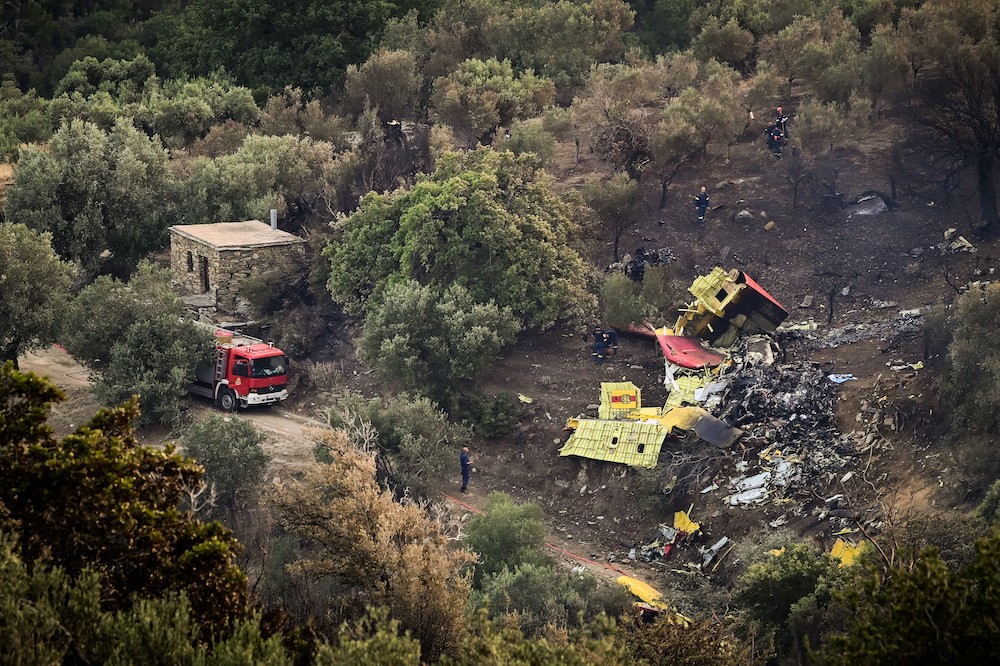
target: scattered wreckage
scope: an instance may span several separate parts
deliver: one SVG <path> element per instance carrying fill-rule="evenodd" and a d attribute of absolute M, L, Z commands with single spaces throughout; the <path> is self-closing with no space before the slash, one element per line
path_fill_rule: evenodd
<path fill-rule="evenodd" d="M 830 373 L 817 363 L 787 360 L 780 342 L 804 341 L 806 346 L 823 347 L 918 330 L 923 312 L 906 309 L 885 324 L 843 326 L 819 336 L 816 323 L 784 324 L 789 312 L 745 272 L 717 268 L 695 279 L 689 290 L 695 299 L 681 310 L 673 327 L 633 327 L 628 330 L 655 338 L 664 355 L 664 384 L 669 393 L 664 406 L 643 407 L 641 389 L 630 382 L 602 383 L 598 418 L 569 418 L 566 429 L 572 431 L 559 453 L 645 468 L 655 467 L 667 442 L 692 436 L 726 453 L 732 467 L 716 469 L 699 494 L 722 501 L 729 509 L 768 504 L 784 511 L 766 523 L 772 529 L 809 514 L 839 530 L 832 556 L 848 567 L 863 549 L 865 543 L 846 540 L 859 516 L 841 492 L 824 498 L 816 490 L 839 482 L 842 487 L 854 477 L 858 458 L 888 445 L 879 428 L 896 428 L 884 398 L 864 400 L 856 429 L 846 434 L 839 430 L 835 412 L 837 385 L 857 378 L 845 373 Z M 689 539 L 701 529 L 685 512 L 678 512 L 673 526 L 661 525 L 653 536 L 629 549 L 628 559 L 665 560 L 678 548 L 697 549 L 687 569 L 707 574 L 717 569 L 733 545 L 727 535 L 697 546 Z M 920 365 L 901 363 L 900 368 L 919 370 Z M 691 525 L 678 526 L 681 514 Z"/>

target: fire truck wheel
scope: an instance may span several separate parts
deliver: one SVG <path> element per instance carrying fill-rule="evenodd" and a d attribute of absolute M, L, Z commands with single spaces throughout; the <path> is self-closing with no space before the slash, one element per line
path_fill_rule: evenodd
<path fill-rule="evenodd" d="M 222 388 L 219 393 L 217 400 L 218 407 L 225 412 L 232 412 L 236 411 L 238 404 L 238 399 L 236 393 L 230 389 Z"/>

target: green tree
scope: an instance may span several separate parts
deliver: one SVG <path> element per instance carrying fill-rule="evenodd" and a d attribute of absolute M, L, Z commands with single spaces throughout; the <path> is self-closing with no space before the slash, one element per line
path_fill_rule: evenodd
<path fill-rule="evenodd" d="M 52 125 L 47 115 L 48 101 L 38 96 L 33 89 L 23 94 L 12 77 L 4 77 L 0 86 L 0 162 L 16 156 L 21 143 L 41 143 L 48 140 L 52 133 Z"/>
<path fill-rule="evenodd" d="M 278 136 L 287 135 L 305 135 L 317 141 L 329 142 L 337 150 L 348 148 L 347 133 L 352 127 L 348 118 L 325 111 L 319 100 L 308 98 L 300 89 L 286 86 L 283 90 L 269 97 L 262 109 L 260 127 L 262 134 Z"/>
<path fill-rule="evenodd" d="M 803 15 L 796 17 L 794 21 L 777 33 L 765 36 L 761 41 L 759 47 L 759 55 L 761 60 L 765 61 L 783 73 L 787 82 L 786 97 L 791 97 L 793 83 L 801 77 L 808 61 L 808 53 L 807 46 L 818 44 L 822 42 L 822 31 L 820 23 L 815 17 Z"/>
<path fill-rule="evenodd" d="M 550 565 L 522 563 L 484 577 L 482 585 L 482 594 L 494 619 L 516 621 L 520 629 L 529 635 L 535 635 L 546 627 L 576 627 L 594 620 L 599 614 L 604 613 L 610 617 L 619 617 L 631 608 L 630 595 L 620 586 L 601 585 L 591 574 L 567 572 Z"/>
<path fill-rule="evenodd" d="M 677 49 L 685 48 L 690 40 L 689 21 L 695 7 L 695 0 L 648 0 L 644 2 L 631 2 L 630 4 L 636 12 L 636 26 L 643 44 L 654 53 L 662 53 Z"/>
<path fill-rule="evenodd" d="M 63 263 L 53 251 L 49 235 L 36 232 L 21 224 L 0 223 L 0 362 L 11 361 L 17 366 L 18 356 L 32 348 L 53 341 L 61 324 L 62 309 L 69 296 L 71 267 Z"/>
<path fill-rule="evenodd" d="M 625 1 L 619 0 L 590 0 L 586 2 L 560 0 L 553 2 L 498 2 L 496 8 L 481 24 L 483 43 L 496 59 L 510 59 L 518 70 L 532 70 L 553 81 L 559 90 L 561 102 L 570 102 L 574 91 L 585 82 L 589 68 L 595 63 L 622 61 L 625 50 L 624 37 L 633 24 L 635 14 Z"/>
<path fill-rule="evenodd" d="M 754 37 L 752 33 L 742 28 L 734 18 L 723 24 L 716 17 L 711 17 L 704 25 L 700 33 L 692 42 L 692 48 L 697 57 L 705 62 L 712 59 L 734 66 L 745 67 L 748 56 L 754 44 Z"/>
<path fill-rule="evenodd" d="M 306 137 L 249 135 L 235 153 L 214 159 L 199 157 L 190 164 L 189 176 L 179 189 L 176 222 L 190 224 L 208 223 L 236 219 L 256 219 L 272 208 L 277 208 L 281 217 L 307 216 L 317 209 L 324 210 L 326 170 L 333 168 L 332 145 Z"/>
<path fill-rule="evenodd" d="M 204 466 L 206 482 L 213 485 L 222 506 L 232 509 L 244 504 L 249 496 L 260 487 L 271 456 L 262 449 L 268 438 L 249 421 L 236 417 L 223 417 L 214 415 L 195 423 L 185 431 L 182 442 L 183 452 Z"/>
<path fill-rule="evenodd" d="M 473 434 L 465 425 L 450 421 L 447 414 L 428 398 L 401 394 L 392 397 L 365 399 L 359 394 L 349 393 L 341 398 L 327 413 L 326 422 L 332 427 L 346 431 L 351 441 L 359 446 L 376 446 L 380 454 L 388 456 L 393 462 L 394 480 L 417 497 L 429 497 L 448 474 L 454 474 L 458 449 L 472 442 Z M 317 455 L 322 460 L 328 460 L 330 451 L 322 450 Z"/>
<path fill-rule="evenodd" d="M 457 390 L 461 382 L 474 380 L 492 367 L 500 349 L 513 342 L 521 324 L 509 308 L 499 308 L 495 302 L 476 303 L 470 291 L 460 285 L 452 285 L 439 294 L 436 289 L 408 281 L 388 287 L 381 301 L 367 316 L 361 343 L 362 358 L 376 369 L 383 380 L 399 382 L 405 389 L 427 393 L 433 399 L 450 407 L 457 397 Z"/>
<path fill-rule="evenodd" d="M 351 65 L 347 66 L 343 105 L 357 117 L 368 106 L 377 108 L 381 118 L 385 120 L 398 120 L 412 117 L 416 111 L 422 81 L 419 75 L 414 54 L 404 50 L 387 50 L 381 49 L 369 57 L 361 66 Z"/>
<path fill-rule="evenodd" d="M 478 586 L 489 576 L 524 564 L 545 565 L 550 564 L 551 560 L 544 551 L 545 529 L 541 507 L 532 503 L 516 504 L 507 494 L 493 491 L 488 497 L 482 513 L 470 519 L 467 529 L 466 545 L 480 557 L 474 575 Z"/>
<path fill-rule="evenodd" d="M 583 136 L 589 137 L 590 147 L 617 171 L 624 171 L 635 179 L 639 178 L 643 164 L 650 159 L 649 139 L 651 124 L 647 109 L 661 97 L 665 86 L 670 86 L 669 71 L 665 66 L 606 65 L 592 66 L 585 89 L 573 100 L 572 112 Z"/>
<path fill-rule="evenodd" d="M 692 125 L 681 103 L 670 104 L 665 111 L 661 120 L 653 128 L 650 139 L 650 150 L 652 157 L 652 163 L 648 168 L 657 176 L 661 189 L 659 207 L 662 211 L 666 206 L 668 188 L 682 168 L 702 153 L 704 147 L 698 132 Z"/>
<path fill-rule="evenodd" d="M 129 275 L 147 254 L 163 246 L 166 241 L 166 228 L 174 219 L 170 202 L 174 180 L 167 166 L 167 155 L 157 140 L 151 140 L 122 119 L 107 133 L 90 123 L 75 120 L 62 126 L 53 137 L 47 150 L 27 149 L 22 152 L 15 175 L 15 181 L 8 191 L 5 206 L 6 220 L 25 224 L 34 229 L 51 233 L 53 247 L 64 259 L 78 261 L 89 275 L 110 274 L 121 278 Z"/>
<path fill-rule="evenodd" d="M 905 44 L 896 38 L 890 26 L 876 28 L 873 34 L 871 43 L 861 56 L 861 73 L 863 86 L 871 100 L 872 105 L 871 110 L 874 117 L 878 116 L 881 109 L 880 104 L 886 95 L 904 87 L 909 69 L 906 57 Z"/>
<path fill-rule="evenodd" d="M 511 121 L 536 116 L 554 101 L 555 87 L 551 81 L 536 76 L 532 70 L 516 75 L 509 60 L 499 61 L 495 59 L 481 60 L 473 58 L 464 62 L 453 72 L 435 80 L 432 101 L 437 118 L 467 135 L 471 143 L 484 142 L 500 125 L 508 125 Z"/>
<path fill-rule="evenodd" d="M 180 413 L 182 400 L 187 396 L 187 386 L 192 380 L 199 365 L 210 362 L 211 344 L 209 334 L 190 321 L 162 315 L 141 318 L 126 329 L 122 337 L 111 343 L 108 365 L 100 371 L 93 385 L 94 394 L 105 404 L 118 404 L 137 394 L 143 410 L 136 420 L 139 424 L 158 423 L 169 424 L 175 422 Z"/>
<path fill-rule="evenodd" d="M 740 578 L 736 592 L 737 598 L 750 612 L 752 617 L 766 626 L 775 627 L 782 625 L 787 619 L 794 603 L 814 592 L 821 580 L 834 574 L 836 566 L 830 558 L 824 554 L 818 556 L 806 543 L 794 543 L 787 546 L 781 555 L 768 557 L 751 565 Z"/>
<path fill-rule="evenodd" d="M 630 178 L 625 174 L 616 174 L 606 180 L 592 180 L 585 184 L 582 193 L 585 202 L 595 212 L 607 229 L 611 231 L 613 242 L 613 261 L 617 262 L 620 257 L 620 246 L 623 234 L 639 221 L 637 208 L 640 201 L 638 182 Z"/>
<path fill-rule="evenodd" d="M 945 564 L 934 549 L 927 549 L 912 566 L 890 566 L 881 569 L 871 568 L 843 593 L 848 606 L 849 628 L 843 635 L 833 637 L 824 647 L 822 663 L 838 664 L 991 663 L 1000 658 L 1000 627 L 996 620 L 1000 611 L 1000 533 L 995 532 L 976 543 L 977 557 L 968 567 L 952 568 Z"/>
<path fill-rule="evenodd" d="M 995 432 L 1000 418 L 1000 393 L 996 389 L 1000 374 L 1000 354 L 990 342 L 994 331 L 1000 323 L 1000 285 L 990 284 L 983 290 L 971 289 L 958 298 L 955 308 L 952 341 L 948 344 L 947 363 L 940 380 L 941 402 L 948 414 L 951 426 L 960 431 L 988 434 Z"/>
<path fill-rule="evenodd" d="M 64 439 L 56 439 L 47 423 L 52 402 L 63 399 L 61 393 L 47 381 L 31 373 L 20 374 L 9 363 L 0 370 L 0 529 L 16 528 L 21 533 L 20 552 L 25 561 L 58 566 L 74 577 L 90 567 L 101 576 L 102 600 L 109 608 L 127 607 L 135 597 L 157 597 L 169 592 L 186 592 L 195 618 L 205 632 L 222 630 L 245 612 L 246 579 L 235 563 L 237 543 L 219 523 L 204 523 L 181 512 L 178 506 L 187 489 L 196 485 L 202 473 L 197 464 L 174 453 L 169 445 L 164 451 L 138 444 L 133 425 L 139 413 L 136 400 L 112 409 L 104 409 Z"/>
<path fill-rule="evenodd" d="M 107 276 L 100 276 L 80 291 L 65 308 L 59 342 L 80 362 L 95 370 L 106 369 L 111 357 L 111 350 L 115 342 L 121 340 L 128 329 L 138 321 L 147 317 L 166 317 L 181 318 L 183 311 L 182 303 L 170 289 L 171 272 L 157 268 L 151 263 L 143 262 L 127 283 Z"/>
<path fill-rule="evenodd" d="M 532 157 L 481 149 L 465 153 L 447 153 L 437 160 L 435 171 L 409 189 L 383 195 L 369 194 L 363 200 L 358 210 L 340 223 L 341 239 L 325 250 L 331 262 L 329 287 L 334 296 L 352 313 L 369 312 L 382 298 L 389 284 L 411 279 L 438 289 L 455 283 L 468 289 L 478 304 L 494 299 L 500 308 L 508 307 L 528 326 L 550 327 L 558 318 L 572 319 L 581 315 L 593 301 L 584 288 L 584 264 L 573 243 L 580 226 L 570 217 L 570 207 L 550 190 L 549 181 Z"/>
<path fill-rule="evenodd" d="M 66 309 L 60 340 L 74 357 L 95 371 L 96 379 L 92 390 L 107 404 L 117 404 L 139 393 L 143 411 L 139 422 L 173 422 L 179 414 L 181 404 L 197 365 L 208 361 L 212 346 L 208 333 L 182 317 L 183 305 L 170 288 L 170 272 L 143 262 L 127 284 L 102 275 L 82 290 Z"/>
<path fill-rule="evenodd" d="M 206 75 L 221 67 L 243 84 L 253 88 L 275 91 L 288 84 L 303 89 L 330 88 L 341 80 L 348 64 L 363 62 L 378 41 L 383 28 L 390 18 L 403 15 L 411 8 L 425 8 L 430 3 L 402 0 L 395 2 L 369 2 L 301 0 L 294 2 L 243 0 L 195 0 L 175 19 L 165 15 L 147 27 L 154 43 L 150 51 L 156 61 L 166 63 L 167 74 L 174 77 Z"/>

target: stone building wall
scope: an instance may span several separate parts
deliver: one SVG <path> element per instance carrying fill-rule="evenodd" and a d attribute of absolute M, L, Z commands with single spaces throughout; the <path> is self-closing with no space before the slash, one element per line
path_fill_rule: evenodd
<path fill-rule="evenodd" d="M 251 276 L 289 262 L 294 257 L 302 257 L 305 252 L 305 242 L 264 246 L 218 249 L 212 246 L 172 232 L 170 246 L 170 259 L 175 289 L 182 295 L 195 295 L 206 294 L 207 299 L 213 302 L 218 312 L 229 314 L 245 314 L 246 306 L 237 295 L 243 283 Z M 204 274 L 207 268 L 207 280 Z"/>
<path fill-rule="evenodd" d="M 205 293 L 203 273 L 204 264 L 202 260 L 207 260 L 209 293 L 214 290 L 219 269 L 219 252 L 214 248 L 196 240 L 172 233 L 170 239 L 170 263 L 173 274 L 173 283 L 178 292 L 184 295 L 193 295 Z"/>
<path fill-rule="evenodd" d="M 220 249 L 215 283 L 217 309 L 223 312 L 237 314 L 246 314 L 246 304 L 237 296 L 241 287 L 249 277 L 263 273 L 275 267 L 287 264 L 294 258 L 303 257 L 305 250 L 305 243 L 236 249 Z"/>

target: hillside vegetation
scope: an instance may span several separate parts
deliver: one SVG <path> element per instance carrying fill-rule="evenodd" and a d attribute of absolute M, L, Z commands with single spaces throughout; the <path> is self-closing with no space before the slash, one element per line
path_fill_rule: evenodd
<path fill-rule="evenodd" d="M 622 664 L 980 663 L 998 658 L 1000 472 L 996 458 L 999 291 L 992 266 L 1000 228 L 1000 0 L 188 0 L 7 3 L 0 22 L 0 549 L 0 663 Z M 861 330 L 905 307 L 923 307 L 920 376 L 883 393 L 844 390 L 835 406 L 842 421 L 889 413 L 896 451 L 857 469 L 881 514 L 857 526 L 869 547 L 856 565 L 844 568 L 810 541 L 832 536 L 804 518 L 787 531 L 768 531 L 764 515 L 711 517 L 740 541 L 718 576 L 692 575 L 671 589 L 679 609 L 644 622 L 579 537 L 578 570 L 553 558 L 555 521 L 590 501 L 591 531 L 656 528 L 714 478 L 667 464 L 648 474 L 556 458 L 548 441 L 599 392 L 598 382 L 663 372 L 659 358 L 592 367 L 580 339 L 599 324 L 671 323 L 691 279 L 727 262 L 738 262 L 786 301 L 810 294 L 800 312 Z M 281 228 L 309 239 L 306 258 L 253 276 L 241 294 L 256 321 L 292 359 L 299 407 L 319 415 L 320 428 L 283 439 L 240 416 L 204 417 L 185 397 L 186 381 L 207 350 L 205 333 L 186 319 L 164 260 L 169 226 L 262 218 L 273 207 Z M 54 342 L 77 360 L 102 408 L 55 435 L 65 391 L 18 365 Z M 900 347 L 859 338 L 861 352 L 791 350 L 780 362 L 867 363 L 877 389 Z M 464 445 L 493 465 L 480 488 L 509 490 L 473 498 L 456 515 L 442 505 Z M 630 280 L 607 265 L 629 260 L 637 246 L 671 248 L 671 261 Z M 940 484 L 949 534 L 935 531 L 929 505 L 897 499 L 901 489 Z M 886 217 L 852 217 L 855 203 L 872 194 L 885 204 Z M 703 184 L 712 200 L 707 222 L 698 227 L 691 199 Z M 960 256 L 940 243 L 947 228 L 980 251 Z M 308 448 L 308 461 L 281 457 L 291 447 Z M 766 142 L 776 122 L 785 130 L 779 145 Z"/>

